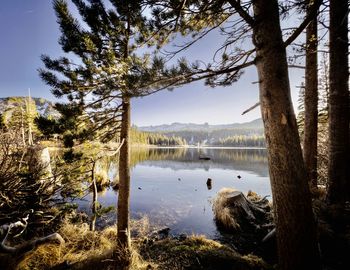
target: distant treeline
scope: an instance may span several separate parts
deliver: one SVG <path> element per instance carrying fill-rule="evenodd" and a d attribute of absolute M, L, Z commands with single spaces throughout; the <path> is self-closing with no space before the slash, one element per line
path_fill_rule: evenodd
<path fill-rule="evenodd" d="M 220 140 L 214 143 L 215 145 L 222 146 L 241 147 L 266 147 L 265 138 L 263 135 L 251 135 L 253 136 L 245 135 L 239 135 L 237 136 L 230 136 L 226 138 Z"/>
<path fill-rule="evenodd" d="M 211 131 L 210 133 L 202 131 L 181 131 L 160 133 L 139 131 L 136 127 L 131 128 L 131 142 L 134 144 L 153 145 L 162 146 L 170 146 L 193 145 L 202 144 L 206 145 L 219 146 L 242 147 L 265 147 L 265 139 L 263 135 L 259 134 L 251 134 L 254 130 L 249 130 L 245 129 L 239 130 L 235 129 L 235 135 L 231 135 L 233 131 L 231 130 L 219 130 Z"/>
<path fill-rule="evenodd" d="M 159 133 L 147 132 L 140 131 L 133 127 L 130 131 L 130 136 L 132 145 L 133 144 L 153 145 L 162 146 L 176 146 L 187 145 L 187 141 L 182 138 L 177 136 L 168 136 L 164 134 Z"/>
<path fill-rule="evenodd" d="M 258 128 L 236 128 L 232 129 L 228 129 L 208 130 L 209 131 L 201 130 L 187 130 L 161 133 L 167 136 L 174 136 L 183 138 L 187 142 L 191 145 L 195 145 L 204 143 L 208 145 L 212 145 L 220 141 L 220 140 L 228 138 L 234 136 L 234 137 L 239 136 L 246 136 L 246 138 L 257 135 L 258 136 L 262 135 L 263 133 L 262 129 Z"/>

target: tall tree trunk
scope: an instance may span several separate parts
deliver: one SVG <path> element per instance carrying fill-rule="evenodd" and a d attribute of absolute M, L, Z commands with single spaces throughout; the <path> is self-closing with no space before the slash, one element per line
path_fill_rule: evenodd
<path fill-rule="evenodd" d="M 317 47 L 318 43 L 317 40 L 318 36 L 317 27 L 317 17 L 315 17 L 308 26 L 306 30 L 306 59 L 305 82 L 305 95 L 304 99 L 305 115 L 304 131 L 303 150 L 303 155 L 307 173 L 309 182 L 312 188 L 317 188 L 317 143 L 318 121 L 318 75 L 317 52 Z M 313 0 L 309 1 L 313 3 Z"/>
<path fill-rule="evenodd" d="M 349 76 L 348 49 L 348 0 L 330 0 L 330 9 L 329 48 L 330 52 L 329 71 L 330 86 L 329 93 L 329 149 L 328 184 L 327 199 L 330 204 L 341 203 L 350 199 L 350 193 L 349 140 L 349 91 L 348 80 Z"/>
<path fill-rule="evenodd" d="M 130 119 L 130 98 L 124 95 L 122 102 L 122 114 L 121 129 L 120 140 L 124 141 L 122 146 L 120 150 L 119 165 L 119 186 L 118 205 L 117 220 L 118 232 L 117 234 L 120 245 L 128 249 L 130 248 L 130 241 L 129 218 L 129 212 L 130 190 L 130 178 L 129 159 L 130 161 L 129 152 L 129 141 Z"/>
<path fill-rule="evenodd" d="M 319 255 L 316 236 L 316 228 L 311 205 L 311 201 L 306 172 L 303 160 L 296 120 L 291 100 L 286 55 L 281 33 L 277 0 L 254 0 L 253 5 L 255 22 L 253 26 L 253 41 L 256 47 L 258 76 L 259 74 L 260 100 L 268 152 L 269 171 L 272 190 L 276 227 L 279 263 L 280 269 L 303 269 L 311 264 L 315 270 L 320 268 Z"/>
<path fill-rule="evenodd" d="M 91 231 L 95 231 L 95 227 L 97 216 L 97 202 L 98 194 L 96 182 L 95 171 L 96 161 L 93 161 L 93 163 L 91 173 L 92 191 L 93 191 L 92 204 L 91 208 L 92 212 L 92 217 L 90 223 L 90 229 Z"/>

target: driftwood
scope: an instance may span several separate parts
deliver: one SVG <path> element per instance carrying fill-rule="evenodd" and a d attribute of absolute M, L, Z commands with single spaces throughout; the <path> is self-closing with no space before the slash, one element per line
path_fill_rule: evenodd
<path fill-rule="evenodd" d="M 34 249 L 38 246 L 50 242 L 57 242 L 60 244 L 64 244 L 65 242 L 61 235 L 57 233 L 50 234 L 50 235 L 33 240 L 25 242 L 18 246 L 12 247 L 7 244 L 8 238 L 15 230 L 16 234 L 11 237 L 15 237 L 13 238 L 20 236 L 26 229 L 28 224 L 29 214 L 26 217 L 16 222 L 11 223 L 0 226 L 0 253 L 7 254 L 12 254 L 18 257 L 24 256 L 28 252 L 32 251 Z"/>

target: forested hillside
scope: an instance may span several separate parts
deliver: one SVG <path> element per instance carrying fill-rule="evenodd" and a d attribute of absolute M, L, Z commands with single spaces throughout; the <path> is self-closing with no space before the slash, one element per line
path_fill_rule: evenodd
<path fill-rule="evenodd" d="M 139 131 L 136 127 L 132 127 L 130 131 L 130 133 L 131 143 L 135 145 L 147 145 L 168 146 L 182 146 L 187 145 L 187 141 L 182 138 L 178 136 L 168 136 L 164 134 L 160 133 L 152 132 L 147 132 Z"/>
<path fill-rule="evenodd" d="M 198 145 L 223 146 L 246 147 L 265 147 L 265 140 L 263 134 L 263 128 L 262 119 L 257 119 L 253 121 L 245 123 L 239 123 L 223 125 L 210 125 L 207 123 L 203 124 L 183 123 L 174 123 L 169 125 L 149 126 L 140 127 L 138 130 L 150 132 L 155 132 L 166 136 L 167 137 L 180 137 L 190 145 Z"/>

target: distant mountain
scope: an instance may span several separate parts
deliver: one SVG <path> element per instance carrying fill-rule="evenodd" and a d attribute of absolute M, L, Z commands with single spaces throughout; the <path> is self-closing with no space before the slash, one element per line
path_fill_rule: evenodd
<path fill-rule="evenodd" d="M 54 105 L 52 102 L 47 100 L 43 98 L 37 98 L 35 97 L 31 99 L 34 100 L 36 107 L 37 110 L 40 115 L 46 117 L 50 116 L 54 118 L 58 118 L 59 117 L 59 113 L 55 110 Z M 15 106 L 18 106 L 24 104 L 26 98 L 28 97 L 3 97 L 5 98 L 0 98 L 0 113 L 2 113 L 7 110 Z"/>
<path fill-rule="evenodd" d="M 254 129 L 259 130 L 259 129 L 263 130 L 263 123 L 261 118 L 245 123 L 238 123 L 218 125 L 210 125 L 207 123 L 202 124 L 186 123 L 180 123 L 176 122 L 171 124 L 167 124 L 152 126 L 146 126 L 138 127 L 138 129 L 142 131 L 153 132 L 168 132 L 191 131 L 210 131 L 228 129 Z"/>

